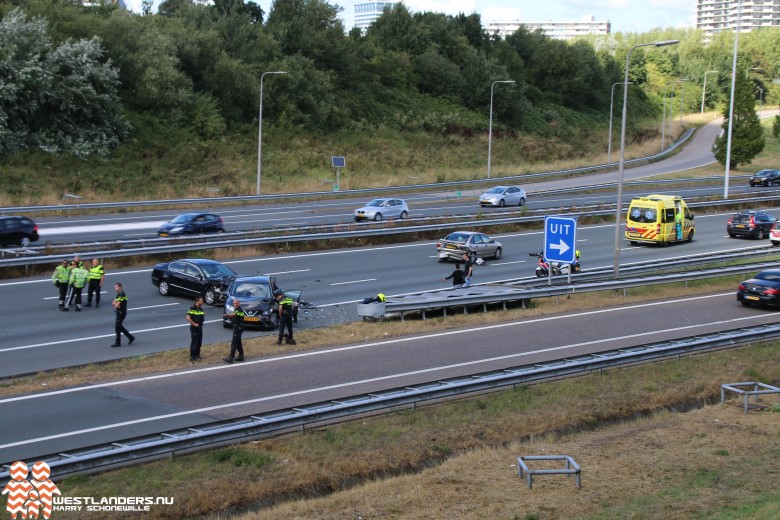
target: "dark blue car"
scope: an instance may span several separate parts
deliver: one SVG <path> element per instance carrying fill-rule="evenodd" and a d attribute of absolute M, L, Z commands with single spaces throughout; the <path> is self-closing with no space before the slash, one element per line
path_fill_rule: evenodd
<path fill-rule="evenodd" d="M 220 233 L 225 231 L 223 221 L 219 215 L 210 213 L 197 213 L 192 212 L 182 214 L 162 226 L 158 230 L 158 237 L 164 237 L 211 233 Z"/>

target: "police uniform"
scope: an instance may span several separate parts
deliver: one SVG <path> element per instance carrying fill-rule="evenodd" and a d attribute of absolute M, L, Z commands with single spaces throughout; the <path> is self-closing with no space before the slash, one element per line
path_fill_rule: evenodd
<path fill-rule="evenodd" d="M 93 292 L 95 296 L 95 307 L 99 309 L 100 299 L 100 293 L 104 278 L 104 269 L 101 263 L 89 268 L 88 285 L 88 293 L 86 307 L 92 307 Z"/>
<path fill-rule="evenodd" d="M 243 324 L 245 313 L 238 305 L 233 312 L 227 315 L 231 319 L 233 326 L 233 331 L 231 345 L 230 355 L 222 360 L 231 364 L 234 361 L 244 361 L 244 353 L 242 343 Z"/>
<path fill-rule="evenodd" d="M 127 297 L 124 291 L 121 288 L 117 293 L 115 299 L 115 333 L 116 337 L 115 342 L 111 347 L 121 347 L 121 334 L 124 334 L 128 339 L 129 344 L 132 344 L 135 338 L 123 325 L 123 321 L 125 320 L 127 312 Z"/>
<path fill-rule="evenodd" d="M 188 310 L 187 315 L 188 321 L 190 324 L 191 342 L 190 347 L 190 361 L 197 361 L 201 359 L 200 353 L 202 342 L 202 329 L 205 319 L 205 313 L 200 305 L 195 304 Z"/>
<path fill-rule="evenodd" d="M 52 276 L 52 281 L 59 291 L 59 298 L 58 305 L 60 311 L 66 311 L 69 309 L 65 306 L 70 276 L 70 270 L 68 266 L 67 260 L 63 260 L 62 264 L 56 267 Z"/>
<path fill-rule="evenodd" d="M 279 329 L 277 345 L 281 345 L 284 334 L 285 326 L 288 332 L 287 343 L 292 344 L 296 344 L 296 343 L 293 337 L 293 311 L 294 301 L 290 298 L 284 295 L 283 291 L 277 289 L 274 294 L 277 296 L 279 317 Z"/>
<path fill-rule="evenodd" d="M 77 265 L 70 271 L 69 281 L 71 288 L 71 295 L 68 301 L 67 307 L 69 307 L 71 302 L 75 301 L 77 312 L 81 311 L 82 301 L 82 291 L 87 282 L 89 274 L 87 270 Z"/>

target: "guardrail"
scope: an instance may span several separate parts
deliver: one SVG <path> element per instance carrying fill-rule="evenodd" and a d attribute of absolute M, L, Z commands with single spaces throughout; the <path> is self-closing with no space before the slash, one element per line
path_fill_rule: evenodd
<path fill-rule="evenodd" d="M 744 328 L 627 348 L 618 349 L 543 363 L 537 363 L 401 387 L 272 411 L 229 420 L 221 421 L 98 445 L 65 453 L 39 454 L 29 460 L 45 460 L 59 478 L 76 473 L 93 472 L 194 451 L 261 438 L 296 429 L 301 431 L 310 426 L 343 419 L 358 414 L 377 412 L 434 400 L 493 390 L 509 386 L 528 384 L 556 378 L 578 376 L 589 372 L 633 364 L 690 355 L 780 337 L 780 324 Z M 8 482 L 11 461 L 5 461 L 2 466 L 7 469 L 0 473 L 0 486 Z"/>
<path fill-rule="evenodd" d="M 242 202 L 255 202 L 296 198 L 326 197 L 427 189 L 439 189 L 449 187 L 482 185 L 513 181 L 537 180 L 554 176 L 593 173 L 618 167 L 618 162 L 556 171 L 481 179 L 406 185 L 401 186 L 369 188 L 349 190 L 277 194 L 246 196 L 218 197 L 119 202 L 103 203 L 67 204 L 38 206 L 20 206 L 0 208 L 0 214 L 12 212 L 16 213 L 73 210 L 110 209 L 119 209 L 131 207 L 137 207 L 198 204 L 203 205 Z M 672 146 L 654 155 L 625 161 L 625 166 L 635 166 L 651 163 L 662 159 L 677 152 L 678 148 L 688 141 L 696 129 L 688 129 Z"/>

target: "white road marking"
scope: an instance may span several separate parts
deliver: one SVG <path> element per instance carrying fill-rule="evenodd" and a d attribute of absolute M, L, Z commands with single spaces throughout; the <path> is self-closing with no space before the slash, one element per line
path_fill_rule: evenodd
<path fill-rule="evenodd" d="M 54 296 L 52 297 L 44 297 L 43 300 L 52 300 L 57 299 L 60 297 L 58 296 Z M 107 294 L 107 291 L 100 291 L 100 294 Z M 83 293 L 83 295 L 86 295 L 86 293 Z M 86 286 L 85 287 L 86 289 Z"/>
<path fill-rule="evenodd" d="M 528 262 L 525 260 L 521 260 L 519 261 L 502 262 L 498 263 L 490 262 L 485 265 L 507 265 L 520 263 L 524 263 Z"/>
<path fill-rule="evenodd" d="M 328 285 L 334 286 L 339 285 L 343 285 L 357 283 L 367 282 L 371 281 L 375 281 L 378 279 L 365 279 L 361 280 L 358 280 L 332 283 Z"/>
<path fill-rule="evenodd" d="M 295 270 L 279 272 L 271 273 L 266 273 L 263 275 L 268 276 L 275 275 L 288 274 L 311 271 L 311 269 L 303 269 L 301 270 Z"/>

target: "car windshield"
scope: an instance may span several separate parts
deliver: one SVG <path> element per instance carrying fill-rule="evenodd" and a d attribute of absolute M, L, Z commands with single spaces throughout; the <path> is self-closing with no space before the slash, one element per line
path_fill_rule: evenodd
<path fill-rule="evenodd" d="M 366 206 L 371 207 L 382 207 L 387 199 L 375 199 L 366 204 Z"/>
<path fill-rule="evenodd" d="M 171 221 L 172 224 L 184 224 L 190 222 L 192 218 L 192 216 L 187 214 L 183 214 L 178 216 L 172 220 Z"/>
<path fill-rule="evenodd" d="M 268 284 L 252 282 L 242 282 L 236 284 L 233 289 L 232 295 L 237 297 L 252 298 L 271 298 L 270 286 Z"/>
<path fill-rule="evenodd" d="M 505 190 L 505 188 L 501 187 L 495 187 L 485 192 L 488 194 L 502 194 Z"/>
<path fill-rule="evenodd" d="M 762 272 L 758 274 L 755 278 L 761 280 L 765 280 L 775 282 L 780 282 L 780 272 L 769 271 L 767 272 Z"/>
<path fill-rule="evenodd" d="M 201 267 L 204 273 L 210 278 L 224 277 L 228 277 L 235 276 L 235 273 L 223 264 L 213 264 L 207 265 Z"/>
<path fill-rule="evenodd" d="M 468 239 L 470 235 L 465 233 L 455 232 L 447 236 L 444 240 L 462 243 L 465 243 Z"/>
<path fill-rule="evenodd" d="M 657 217 L 656 210 L 652 208 L 642 208 L 636 207 L 631 210 L 630 219 L 635 222 L 640 223 L 652 223 L 656 222 Z"/>

